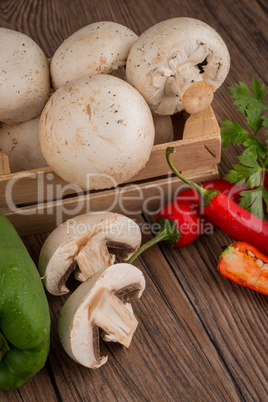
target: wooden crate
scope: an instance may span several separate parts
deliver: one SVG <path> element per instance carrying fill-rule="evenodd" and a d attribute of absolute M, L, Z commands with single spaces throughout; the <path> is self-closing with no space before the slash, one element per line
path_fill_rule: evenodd
<path fill-rule="evenodd" d="M 100 210 L 110 210 L 123 213 L 129 216 L 141 213 L 145 209 L 153 214 L 165 203 L 171 201 L 175 194 L 183 183 L 171 174 L 165 158 L 165 151 L 167 146 L 174 146 L 176 150 L 172 157 L 175 167 L 193 181 L 200 182 L 214 179 L 218 177 L 217 165 L 220 161 L 221 151 L 220 130 L 211 106 L 201 113 L 189 116 L 182 114 L 173 117 L 175 136 L 175 142 L 154 146 L 149 160 L 144 168 L 134 177 L 129 181 L 113 189 L 84 192 L 76 186 L 67 183 L 54 173 L 50 167 L 43 168 L 14 173 L 10 173 L 8 157 L 0 154 L 0 211 L 8 217 L 22 236 L 50 231 L 65 220 L 82 213 Z"/>

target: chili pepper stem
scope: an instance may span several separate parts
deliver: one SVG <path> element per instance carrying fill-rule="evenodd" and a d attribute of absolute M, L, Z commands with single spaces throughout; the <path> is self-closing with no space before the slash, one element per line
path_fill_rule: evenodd
<path fill-rule="evenodd" d="M 133 254 L 127 262 L 131 264 L 140 254 L 152 246 L 156 244 L 161 241 L 165 241 L 171 245 L 175 245 L 181 236 L 180 232 L 177 229 L 174 222 L 170 220 L 163 218 L 159 218 L 158 217 L 157 222 L 160 228 L 159 232 L 155 237 L 144 244 Z"/>
<path fill-rule="evenodd" d="M 140 254 L 152 246 L 156 244 L 161 241 L 164 241 L 167 237 L 167 231 L 165 230 L 163 231 L 162 231 L 152 239 L 147 242 L 140 247 L 131 257 L 131 258 L 126 262 L 131 264 Z"/>
<path fill-rule="evenodd" d="M 201 187 L 197 184 L 191 181 L 186 178 L 176 169 L 171 160 L 170 154 L 176 152 L 175 148 L 173 147 L 167 147 L 166 152 L 166 159 L 169 166 L 178 178 L 187 184 L 198 192 L 201 197 L 201 202 L 204 206 L 208 206 L 211 200 L 220 193 L 218 190 L 207 190 Z"/>

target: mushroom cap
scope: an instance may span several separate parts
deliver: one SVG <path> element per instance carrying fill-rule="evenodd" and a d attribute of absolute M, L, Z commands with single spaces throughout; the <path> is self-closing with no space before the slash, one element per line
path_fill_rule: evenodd
<path fill-rule="evenodd" d="M 183 110 L 182 98 L 187 80 L 189 86 L 193 82 L 204 80 L 215 90 L 222 84 L 228 73 L 230 65 L 230 58 L 228 50 L 220 35 L 211 27 L 205 23 L 196 19 L 180 17 L 163 21 L 151 27 L 141 35 L 131 48 L 127 61 L 126 70 L 127 81 L 131 83 L 144 97 L 153 111 L 160 114 L 168 115 Z"/>
<path fill-rule="evenodd" d="M 129 346 L 138 323 L 132 313 L 131 305 L 124 303 L 134 297 L 139 298 L 145 287 L 145 280 L 142 272 L 131 264 L 121 263 L 109 267 L 96 275 L 79 286 L 66 301 L 61 311 L 58 323 L 59 336 L 64 349 L 73 360 L 89 368 L 97 368 L 106 363 L 108 357 L 100 357 L 99 344 L 99 330 L 100 328 L 102 338 L 106 341 L 115 341 L 120 343 L 127 347 Z"/>
<path fill-rule="evenodd" d="M 0 28 L 0 91 L 2 95 L 0 98 L 0 121 L 9 124 L 15 124 L 35 118 L 40 114 L 49 96 L 50 88 L 50 79 L 48 62 L 45 55 L 38 45 L 30 38 L 22 33 L 4 28 Z"/>
<path fill-rule="evenodd" d="M 150 156 L 154 139 L 154 126 L 151 112 L 143 97 L 129 84 L 118 78 L 108 75 L 96 75 L 78 79 L 60 88 L 55 92 L 47 103 L 42 113 L 39 128 L 39 141 L 42 154 L 48 163 L 60 177 L 67 181 L 78 185 L 84 189 L 100 189 L 113 187 L 133 177 L 146 163 Z"/>
<path fill-rule="evenodd" d="M 53 56 L 51 63 L 51 72 L 53 87 L 56 89 L 70 81 L 84 76 L 104 73 L 108 74 L 122 66 L 125 65 L 128 54 L 131 47 L 138 37 L 135 33 L 128 28 L 120 24 L 109 21 L 103 21 L 94 23 L 84 27 L 73 34 L 62 43 Z"/>
<path fill-rule="evenodd" d="M 38 131 L 40 116 L 25 122 L 14 125 L 8 125 L 0 122 L 0 152 L 8 156 L 11 170 L 11 172 L 16 172 L 43 167 L 48 165 L 42 155 L 38 141 Z"/>
<path fill-rule="evenodd" d="M 131 219 L 123 215 L 105 211 L 83 214 L 68 220 L 59 226 L 48 236 L 41 249 L 38 268 L 47 290 L 54 295 L 60 295 L 69 292 L 65 284 L 72 271 L 76 269 L 78 273 L 76 276 L 78 280 L 83 281 L 89 278 L 96 272 L 113 264 L 116 258 L 126 262 L 141 244 L 141 232 L 139 226 Z"/>

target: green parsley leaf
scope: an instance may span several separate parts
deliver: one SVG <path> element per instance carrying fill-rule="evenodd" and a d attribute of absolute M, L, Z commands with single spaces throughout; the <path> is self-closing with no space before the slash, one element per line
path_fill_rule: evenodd
<path fill-rule="evenodd" d="M 249 178 L 252 173 L 252 169 L 249 167 L 247 167 L 239 165 L 234 165 L 233 168 L 235 169 L 230 170 L 228 174 L 225 177 L 226 180 L 237 185 L 241 185 L 242 184 Z"/>
<path fill-rule="evenodd" d="M 263 127 L 268 128 L 268 117 L 266 115 L 262 115 L 264 116 L 261 116 L 260 121 L 261 119 L 262 125 Z M 267 136 L 267 131 L 266 134 Z"/>
<path fill-rule="evenodd" d="M 227 147 L 232 141 L 234 145 L 238 145 L 243 143 L 243 142 L 247 140 L 250 133 L 246 130 L 239 124 L 233 121 L 228 120 L 224 120 L 226 121 L 223 121 L 223 125 L 228 128 L 227 129 L 223 128 L 221 128 L 221 133 L 222 143 L 224 147 Z"/>
<path fill-rule="evenodd" d="M 255 187 L 259 187 L 261 183 L 261 176 L 262 170 L 258 170 L 260 171 L 255 171 L 254 173 L 250 175 L 247 181 L 247 188 L 249 188 L 251 189 Z"/>
<path fill-rule="evenodd" d="M 245 154 L 251 154 L 255 155 L 256 159 L 259 155 L 261 159 L 262 158 L 265 158 L 267 154 L 267 151 L 264 145 L 259 142 L 256 138 L 252 139 L 249 139 L 244 142 L 243 145 L 244 145 L 248 148 L 242 153 Z"/>
<path fill-rule="evenodd" d="M 248 104 L 248 99 L 250 99 L 252 95 L 246 84 L 242 82 L 240 82 L 234 86 L 229 87 L 231 94 L 232 98 L 237 100 L 233 103 L 238 107 L 239 112 L 240 112 L 245 115 L 245 110 Z"/>
<path fill-rule="evenodd" d="M 251 83 L 251 91 L 245 83 L 241 82 L 229 88 L 232 98 L 235 99 L 234 103 L 238 108 L 239 112 L 243 114 L 246 118 L 248 129 L 246 129 L 238 123 L 228 120 L 223 121 L 224 126 L 221 130 L 221 134 L 223 147 L 227 146 L 232 142 L 234 146 L 242 144 L 247 148 L 237 158 L 240 164 L 235 164 L 224 178 L 230 182 L 240 185 L 246 182 L 247 190 L 240 193 L 241 197 L 240 202 L 241 206 L 262 219 L 265 219 L 264 208 L 268 213 L 268 191 L 264 188 L 263 181 L 263 175 L 268 173 L 268 129 L 265 133 L 266 138 L 266 145 L 259 141 L 257 135 L 262 128 L 268 128 L 268 117 L 262 113 L 268 110 L 268 107 L 265 102 L 265 86 L 254 78 Z"/>
<path fill-rule="evenodd" d="M 246 108 L 247 122 L 250 128 L 251 127 L 254 132 L 255 133 L 260 130 L 260 129 L 262 126 L 262 121 L 260 118 L 260 113 L 261 113 L 259 108 L 255 106 L 249 106 Z"/>
<path fill-rule="evenodd" d="M 243 197 L 240 200 L 239 205 L 255 215 L 261 219 L 265 218 L 263 207 L 263 193 L 262 189 L 259 188 L 251 190 L 243 191 L 239 194 Z"/>
<path fill-rule="evenodd" d="M 243 184 L 245 181 L 247 179 L 236 170 L 232 169 L 225 175 L 224 179 L 230 182 L 230 183 L 238 185 L 238 186 Z"/>
<path fill-rule="evenodd" d="M 241 164 L 242 164 L 249 167 L 254 168 L 261 169 L 261 168 L 256 158 L 253 154 L 249 153 L 244 153 L 241 155 L 237 156 L 237 158 Z"/>
<path fill-rule="evenodd" d="M 263 89 L 264 85 L 256 84 L 257 80 L 253 80 L 251 84 L 254 92 L 253 95 L 247 86 L 246 83 L 240 82 L 234 86 L 230 87 L 231 96 L 236 99 L 234 103 L 238 108 L 239 112 L 240 112 L 247 117 L 247 108 L 254 106 L 260 109 L 260 113 L 261 112 L 268 110 L 268 108 L 264 101 L 264 96 Z"/>
<path fill-rule="evenodd" d="M 251 81 L 251 86 L 254 94 L 258 100 L 264 102 L 265 91 L 265 87 L 263 83 L 262 85 L 257 79 L 253 78 L 252 83 Z"/>

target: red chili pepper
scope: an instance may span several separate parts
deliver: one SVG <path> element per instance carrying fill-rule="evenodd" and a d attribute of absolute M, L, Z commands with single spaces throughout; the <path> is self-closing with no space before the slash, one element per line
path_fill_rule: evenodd
<path fill-rule="evenodd" d="M 193 242 L 203 233 L 206 226 L 209 231 L 215 226 L 214 223 L 205 216 L 200 209 L 200 196 L 196 190 L 192 189 L 188 189 L 177 195 L 172 202 L 164 206 L 158 213 L 156 218 L 158 233 L 154 238 L 139 248 L 133 255 L 128 262 L 132 263 L 136 257 L 148 248 L 160 241 L 164 241 L 175 247 L 183 247 Z M 239 201 L 239 192 L 245 189 L 245 186 L 235 186 L 223 179 L 218 179 L 201 185 L 205 188 L 211 188 L 215 187 L 220 190 L 229 194 L 234 200 Z"/>
<path fill-rule="evenodd" d="M 170 158 L 170 154 L 174 152 L 175 148 L 169 147 L 166 151 L 167 161 L 173 172 L 182 180 L 188 184 L 198 192 L 201 196 L 201 204 L 204 205 L 204 211 L 206 215 L 230 237 L 235 240 L 239 240 L 248 242 L 259 248 L 263 253 L 268 254 L 268 223 L 262 220 L 240 206 L 224 194 L 215 189 L 211 190 L 205 189 L 183 177 L 176 169 L 173 165 Z"/>
<path fill-rule="evenodd" d="M 156 216 L 156 222 L 159 217 L 172 220 L 176 223 L 176 226 L 182 235 L 175 247 L 182 247 L 191 243 L 200 235 L 211 231 L 216 226 L 204 213 L 203 208 L 200 207 L 200 195 L 195 189 L 188 189 L 178 194 L 173 200 L 173 201 L 160 209 Z M 201 184 L 201 187 L 209 190 L 214 189 L 218 190 L 236 202 L 238 202 L 240 198 L 240 192 L 246 189 L 246 184 L 238 186 L 232 184 L 224 179 L 219 179 Z M 194 221 L 194 226 L 191 228 L 189 219 L 189 215 L 196 215 L 198 222 Z M 184 223 L 186 219 L 188 223 Z"/>
<path fill-rule="evenodd" d="M 149 241 L 141 246 L 131 257 L 128 261 L 128 263 L 132 263 L 141 253 L 150 247 L 161 241 L 164 241 L 173 246 L 178 247 L 184 246 L 189 244 L 193 242 L 199 235 L 199 231 L 200 223 L 198 218 L 196 214 L 191 213 L 191 209 L 188 202 L 181 203 L 181 210 L 179 214 L 177 211 L 169 213 L 169 219 L 162 217 L 158 217 L 157 222 L 158 230 L 158 234 Z"/>
<path fill-rule="evenodd" d="M 268 295 L 268 257 L 263 254 L 256 248 L 249 243 L 240 241 L 232 244 L 221 254 L 218 265 L 218 269 L 222 275 L 240 285 L 247 287 L 263 294 Z"/>
<path fill-rule="evenodd" d="M 201 197 L 197 190 L 192 188 L 184 191 L 180 193 L 174 198 L 172 202 L 161 208 L 156 217 L 156 221 L 158 226 L 158 234 L 151 240 L 139 248 L 133 255 L 128 262 L 133 262 L 135 258 L 148 248 L 161 241 L 164 241 L 175 247 L 183 247 L 193 242 L 202 234 L 212 230 L 217 225 L 208 216 L 208 214 L 204 214 L 204 207 L 200 207 L 200 203 Z M 229 200 L 233 200 L 234 204 L 240 200 L 240 192 L 247 189 L 245 183 L 239 186 L 232 184 L 224 179 L 218 179 L 213 181 L 208 182 L 201 185 L 202 188 L 209 191 L 212 189 L 227 195 Z M 266 176 L 267 180 L 267 189 L 268 187 L 268 176 Z"/>

